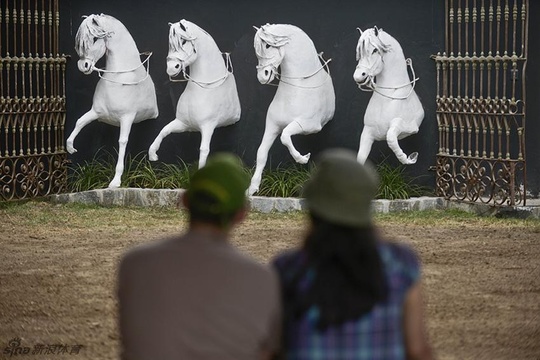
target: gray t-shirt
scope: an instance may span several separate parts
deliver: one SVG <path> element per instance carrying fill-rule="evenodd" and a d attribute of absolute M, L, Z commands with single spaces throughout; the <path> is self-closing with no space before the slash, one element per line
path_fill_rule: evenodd
<path fill-rule="evenodd" d="M 181 237 L 171 238 L 133 249 L 124 256 L 120 265 L 118 289 L 119 303 L 119 324 L 122 341 L 122 358 L 131 360 L 154 359 L 164 360 L 173 359 L 231 359 L 238 360 L 259 358 L 261 351 L 275 351 L 279 345 L 281 316 L 278 278 L 272 269 L 257 263 L 240 253 L 224 239 L 212 239 L 199 235 L 189 233 Z"/>

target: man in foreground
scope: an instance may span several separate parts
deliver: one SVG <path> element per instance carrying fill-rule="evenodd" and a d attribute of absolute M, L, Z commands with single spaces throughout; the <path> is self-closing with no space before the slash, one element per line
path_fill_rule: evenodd
<path fill-rule="evenodd" d="M 189 227 L 186 233 L 133 249 L 126 254 L 120 263 L 118 288 L 119 304 L 119 323 L 122 345 L 122 358 L 131 360 L 154 359 L 232 359 L 236 360 L 270 358 L 279 346 L 280 310 L 279 287 L 277 277 L 272 271 L 241 254 L 230 245 L 228 240 L 231 230 L 244 219 L 247 211 L 245 192 L 249 184 L 249 178 L 236 157 L 228 154 L 216 154 L 208 159 L 207 164 L 193 175 L 190 186 L 182 196 L 182 201 L 189 214 Z"/>

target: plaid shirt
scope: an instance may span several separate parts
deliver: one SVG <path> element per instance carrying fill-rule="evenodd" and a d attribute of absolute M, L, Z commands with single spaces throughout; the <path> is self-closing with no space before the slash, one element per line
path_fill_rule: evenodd
<path fill-rule="evenodd" d="M 386 242 L 379 242 L 378 250 L 386 270 L 386 277 L 389 288 L 389 297 L 386 302 L 376 305 L 372 311 L 358 319 L 349 321 L 337 327 L 331 327 L 323 332 L 319 332 L 316 328 L 318 317 L 318 308 L 314 306 L 307 311 L 302 318 L 297 321 L 286 319 L 284 323 L 286 340 L 288 348 L 285 353 L 287 359 L 329 360 L 333 359 L 348 360 L 392 360 L 405 358 L 404 337 L 402 328 L 403 308 L 404 299 L 408 289 L 420 278 L 420 266 L 416 254 L 407 246 Z M 301 249 L 281 255 L 275 259 L 274 264 L 280 275 L 281 281 L 288 281 L 298 269 L 306 260 L 306 254 Z M 304 277 L 299 282 L 299 292 L 308 287 L 314 275 L 313 271 L 308 271 Z"/>

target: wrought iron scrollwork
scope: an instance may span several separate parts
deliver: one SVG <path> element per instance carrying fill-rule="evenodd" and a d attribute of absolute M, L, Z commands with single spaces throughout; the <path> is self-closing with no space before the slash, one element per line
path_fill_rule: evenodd
<path fill-rule="evenodd" d="M 32 198 L 66 191 L 67 183 L 67 158 L 64 147 L 64 128 L 66 112 L 65 77 L 67 57 L 59 54 L 58 42 L 59 22 L 58 0 L 47 0 L 39 2 L 2 2 L 0 9 L 0 201 Z"/>
<path fill-rule="evenodd" d="M 524 187 L 516 185 L 515 177 L 516 173 L 523 169 L 523 162 L 515 161 L 481 159 L 453 156 L 439 156 L 437 160 L 437 195 L 449 199 L 455 199 L 467 202 L 478 202 L 503 206 L 523 204 L 525 198 Z"/>
<path fill-rule="evenodd" d="M 437 171 L 436 192 L 446 198 L 469 202 L 482 202 L 500 206 L 525 204 L 526 198 L 525 123 L 525 72 L 527 57 L 528 0 L 446 0 L 446 25 L 445 52 L 432 56 L 437 68 L 437 95 L 436 100 L 439 137 L 439 151 L 437 155 Z"/>
<path fill-rule="evenodd" d="M 52 154 L 48 155 L 0 158 L 0 187 L 1 191 L 0 196 L 0 200 L 11 200 L 40 197 L 52 194 L 60 193 L 66 191 L 67 177 L 67 166 L 64 154 Z"/>

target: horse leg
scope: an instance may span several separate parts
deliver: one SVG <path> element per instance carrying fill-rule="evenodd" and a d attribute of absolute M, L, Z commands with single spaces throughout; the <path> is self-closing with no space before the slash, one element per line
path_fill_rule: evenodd
<path fill-rule="evenodd" d="M 162 129 L 156 138 L 151 145 L 149 149 L 149 161 L 157 161 L 158 159 L 157 151 L 160 147 L 162 140 L 171 133 L 178 133 L 183 132 L 187 130 L 187 126 L 181 121 L 177 119 L 174 119 Z"/>
<path fill-rule="evenodd" d="M 206 127 L 202 127 L 201 130 L 201 142 L 200 146 L 199 165 L 199 169 L 203 167 L 206 163 L 206 161 L 210 151 L 210 144 L 213 133 L 216 127 L 212 126 L 208 126 Z"/>
<path fill-rule="evenodd" d="M 73 146 L 74 141 L 79 132 L 87 125 L 91 122 L 95 120 L 99 117 L 97 113 L 92 109 L 91 109 L 79 118 L 77 121 L 74 129 L 68 138 L 66 144 L 66 149 L 71 155 L 77 151 Z"/>
<path fill-rule="evenodd" d="M 403 119 L 397 118 L 392 121 L 392 124 L 387 133 L 387 143 L 389 147 L 394 153 L 398 160 L 403 164 L 414 164 L 417 160 L 418 154 L 419 153 L 415 152 L 408 156 L 403 152 L 399 145 L 398 141 L 398 137 L 403 131 L 402 126 L 399 126 L 402 120 Z"/>
<path fill-rule="evenodd" d="M 251 180 L 250 186 L 248 190 L 248 195 L 252 195 L 259 190 L 259 186 L 261 182 L 262 178 L 262 173 L 267 161 L 268 153 L 276 138 L 280 131 L 279 127 L 275 125 L 271 125 L 267 124 L 261 143 L 257 151 L 256 168 Z"/>
<path fill-rule="evenodd" d="M 357 157 L 357 161 L 362 164 L 364 164 L 368 157 L 372 147 L 374 140 L 374 138 L 369 127 L 364 126 L 364 128 L 361 134 L 359 146 L 359 149 Z"/>
<path fill-rule="evenodd" d="M 115 175 L 113 179 L 109 184 L 108 188 L 116 188 L 120 187 L 121 183 L 121 179 L 124 169 L 124 164 L 125 152 L 131 128 L 133 121 L 133 116 L 128 119 L 121 119 L 120 125 L 119 147 L 117 164 L 115 170 Z"/>
<path fill-rule="evenodd" d="M 302 155 L 297 151 L 292 142 L 291 136 L 294 135 L 306 133 L 305 131 L 297 121 L 293 121 L 284 128 L 281 135 L 280 139 L 283 145 L 287 147 L 291 155 L 297 163 L 303 164 L 307 163 L 310 157 L 310 153 L 306 154 L 307 155 Z"/>

